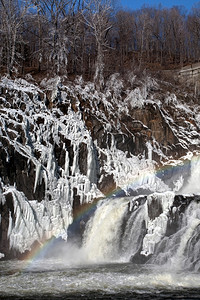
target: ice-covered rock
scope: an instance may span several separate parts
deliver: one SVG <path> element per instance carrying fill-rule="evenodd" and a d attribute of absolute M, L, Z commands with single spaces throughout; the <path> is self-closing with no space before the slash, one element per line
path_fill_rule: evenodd
<path fill-rule="evenodd" d="M 7 253 L 13 249 L 13 255 L 29 250 L 34 241 L 40 242 L 53 236 L 67 238 L 66 230 L 73 219 L 73 210 L 83 204 L 91 203 L 94 199 L 111 196 L 148 194 L 154 192 L 164 192 L 171 190 L 178 192 L 183 186 L 186 177 L 189 185 L 193 184 L 195 176 L 192 156 L 198 158 L 199 144 L 199 107 L 182 101 L 177 94 L 160 91 L 158 82 L 148 77 L 135 87 L 125 88 L 124 82 L 119 77 L 119 73 L 112 76 L 106 85 L 104 93 L 96 91 L 93 83 L 85 83 L 81 77 L 72 83 L 63 78 L 43 79 L 39 85 L 31 78 L 13 80 L 3 77 L 0 82 L 0 155 L 0 232 L 0 252 Z M 190 158 L 184 156 L 190 149 L 192 154 Z M 189 181 L 189 175 L 192 170 L 194 176 Z M 163 93 L 163 102 L 159 94 Z M 136 77 L 132 83 L 136 84 Z"/>

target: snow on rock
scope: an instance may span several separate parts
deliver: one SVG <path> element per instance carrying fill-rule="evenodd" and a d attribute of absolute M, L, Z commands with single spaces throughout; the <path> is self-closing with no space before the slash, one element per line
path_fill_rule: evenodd
<path fill-rule="evenodd" d="M 105 161 L 104 169 L 107 174 L 112 174 L 116 183 L 117 187 L 121 188 L 128 196 L 131 190 L 135 192 L 140 189 L 152 191 L 158 191 L 162 192 L 167 190 L 168 186 L 163 183 L 155 174 L 155 166 L 152 160 L 140 157 L 135 156 L 127 157 L 127 154 L 120 150 L 116 148 L 116 145 L 113 140 L 113 143 L 110 149 L 99 149 L 100 152 L 103 152 L 104 156 L 108 158 Z"/>
<path fill-rule="evenodd" d="M 144 104 L 145 99 L 145 95 L 143 93 L 140 89 L 141 88 L 137 88 L 135 89 L 129 93 L 125 99 L 125 102 L 131 106 L 133 108 L 142 108 Z"/>

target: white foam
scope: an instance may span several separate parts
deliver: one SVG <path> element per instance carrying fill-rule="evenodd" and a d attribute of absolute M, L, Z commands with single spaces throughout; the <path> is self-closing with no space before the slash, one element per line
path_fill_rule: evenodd
<path fill-rule="evenodd" d="M 107 201 L 100 202 L 93 218 L 89 222 L 87 226 L 86 230 L 84 234 L 83 247 L 84 252 L 87 253 L 86 261 L 93 262 L 103 262 L 112 261 L 117 259 L 119 254 L 119 245 L 120 231 L 123 219 L 124 214 L 127 209 L 128 200 L 124 198 L 125 199 L 121 199 L 111 200 L 107 199 Z"/>

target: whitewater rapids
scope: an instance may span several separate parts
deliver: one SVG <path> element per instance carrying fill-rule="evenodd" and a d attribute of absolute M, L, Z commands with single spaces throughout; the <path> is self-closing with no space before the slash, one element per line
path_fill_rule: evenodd
<path fill-rule="evenodd" d="M 101 264 L 81 265 L 73 266 L 65 265 L 62 260 L 55 260 L 48 259 L 35 263 L 30 270 L 24 269 L 23 261 L 14 261 L 0 262 L 0 274 L 1 278 L 0 283 L 0 295 L 5 299 L 85 299 L 167 299 L 191 299 L 198 298 L 200 282 L 200 274 L 192 273 L 170 273 L 162 269 L 158 270 L 155 266 L 141 266 L 129 263 Z"/>

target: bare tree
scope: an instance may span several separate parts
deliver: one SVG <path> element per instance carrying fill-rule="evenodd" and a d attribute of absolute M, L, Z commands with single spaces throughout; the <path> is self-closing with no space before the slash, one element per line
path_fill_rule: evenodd
<path fill-rule="evenodd" d="M 45 46 L 45 52 L 46 60 L 48 63 L 48 67 L 53 71 L 58 74 L 62 72 L 62 71 L 66 72 L 68 61 L 68 55 L 70 46 L 69 35 L 69 29 L 74 25 L 70 23 L 71 21 L 71 15 L 73 14 L 77 0 L 36 0 L 38 1 L 33 1 L 37 9 L 38 26 L 39 44 L 39 55 L 41 60 L 42 54 L 42 50 Z M 42 35 L 41 26 L 41 21 L 46 24 L 44 27 L 47 28 L 47 32 L 46 36 Z"/>
<path fill-rule="evenodd" d="M 116 13 L 115 19 L 116 21 L 115 25 L 116 27 L 116 40 L 117 44 L 116 47 L 116 51 L 118 51 L 120 69 L 123 71 L 127 60 L 129 59 L 129 53 L 134 51 L 135 38 L 134 34 L 135 26 L 135 21 L 134 14 L 127 11 L 123 11 L 121 10 Z M 116 62 L 116 58 L 115 56 L 115 60 Z"/>
<path fill-rule="evenodd" d="M 144 8 L 138 13 L 137 22 L 137 39 L 139 54 L 139 69 L 140 69 L 142 65 L 146 60 L 147 62 L 149 58 L 150 48 L 149 50 L 150 41 L 152 33 L 152 21 L 149 15 L 149 13 L 148 9 Z"/>
<path fill-rule="evenodd" d="M 13 73 L 14 69 L 17 65 L 19 59 L 22 59 L 20 51 L 21 47 L 19 46 L 23 44 L 23 26 L 24 18 L 27 13 L 30 6 L 29 0 L 23 2 L 20 6 L 17 0 L 0 0 L 1 22 L 1 33 L 3 38 L 4 44 L 5 61 L 7 69 L 7 73 L 11 76 Z"/>
<path fill-rule="evenodd" d="M 41 67 L 44 63 L 44 56 L 45 42 L 45 38 L 48 34 L 47 17 L 46 19 L 45 13 L 42 7 L 41 2 L 40 0 L 32 0 L 32 2 L 34 6 L 35 12 L 30 15 L 28 20 L 27 21 L 27 22 L 29 29 L 28 31 L 32 33 L 32 38 L 29 37 L 29 43 L 31 48 L 31 41 L 33 41 L 32 55 L 36 60 L 38 65 L 38 69 L 39 73 L 41 71 Z M 32 23 L 29 25 L 30 21 Z"/>
<path fill-rule="evenodd" d="M 198 2 L 192 9 L 192 11 L 190 15 L 189 14 L 187 22 L 187 26 L 189 33 L 190 53 L 190 56 L 193 61 L 198 60 L 200 60 L 200 2 Z"/>
<path fill-rule="evenodd" d="M 100 90 L 104 85 L 104 78 L 117 71 L 123 73 L 136 65 L 145 68 L 162 66 L 169 67 L 199 60 L 200 54 L 200 8 L 199 3 L 194 6 L 190 14 L 186 15 L 182 7 L 165 8 L 145 7 L 137 11 L 114 10 L 113 1 L 116 5 L 117 0 L 0 0 L 0 66 L 6 68 L 8 74 L 12 75 L 14 70 L 19 69 L 23 71 L 24 67 L 29 67 L 40 72 L 41 68 L 53 74 L 69 74 L 73 76 L 77 74 L 85 76 L 89 79 L 93 78 L 96 85 Z"/>
<path fill-rule="evenodd" d="M 97 49 L 96 65 L 95 67 L 94 82 L 96 83 L 97 87 L 102 88 L 104 84 L 104 51 L 108 46 L 108 42 L 107 37 L 108 33 L 112 27 L 110 20 L 111 6 L 111 0 L 85 0 L 85 8 L 82 13 L 84 22 L 88 28 L 91 33 L 95 38 Z"/>

